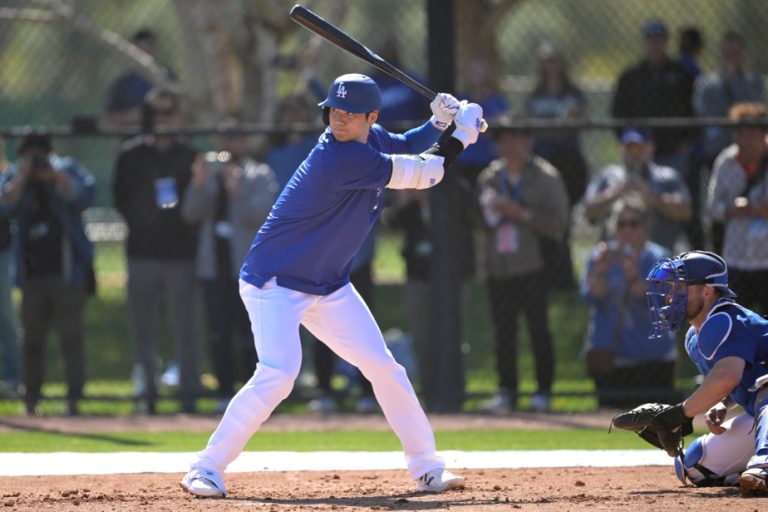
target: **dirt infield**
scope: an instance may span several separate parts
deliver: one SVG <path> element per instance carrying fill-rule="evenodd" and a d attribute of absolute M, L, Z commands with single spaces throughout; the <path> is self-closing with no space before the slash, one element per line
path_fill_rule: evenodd
<path fill-rule="evenodd" d="M 226 476 L 230 496 L 225 500 L 196 499 L 183 492 L 178 484 L 182 474 L 143 474 L 92 476 L 68 476 L 4 477 L 0 486 L 0 511 L 80 511 L 84 512 L 133 511 L 231 511 L 254 510 L 276 512 L 326 510 L 352 512 L 378 510 L 420 511 L 425 510 L 502 511 L 514 510 L 572 512 L 601 510 L 652 511 L 727 510 L 731 512 L 754 512 L 768 510 L 768 498 L 743 498 L 736 488 L 692 488 L 682 486 L 668 467 L 642 467 L 638 468 L 583 468 L 464 470 L 458 472 L 467 478 L 467 489 L 438 495 L 417 494 L 405 471 L 325 472 L 279 472 L 233 473 Z M 0 417 L 0 431 L 33 430 L 79 432 L 147 430 L 211 431 L 218 421 L 217 417 L 175 415 L 150 417 L 140 416 L 60 418 Z M 498 428 L 560 428 L 607 427 L 612 412 L 580 415 L 518 413 L 503 417 L 472 415 L 431 415 L 430 419 L 435 429 Z M 264 425 L 264 430 L 388 429 L 382 416 L 343 415 L 305 416 L 276 415 Z"/>
<path fill-rule="evenodd" d="M 183 492 L 178 484 L 182 474 L 153 474 L 63 477 L 22 477 L 4 478 L 0 492 L 0 510 L 25 511 L 169 511 L 234 511 L 253 510 L 277 512 L 322 510 L 352 512 L 378 510 L 409 511 L 434 510 L 491 511 L 598 511 L 602 510 L 653 511 L 727 510 L 731 512 L 755 512 L 768 510 L 768 498 L 743 498 L 736 488 L 687 488 L 682 486 L 667 468 L 612 468 L 484 470 L 460 471 L 467 479 L 467 488 L 438 495 L 418 494 L 404 471 L 235 473 L 227 476 L 229 496 L 226 500 L 196 499 Z"/>

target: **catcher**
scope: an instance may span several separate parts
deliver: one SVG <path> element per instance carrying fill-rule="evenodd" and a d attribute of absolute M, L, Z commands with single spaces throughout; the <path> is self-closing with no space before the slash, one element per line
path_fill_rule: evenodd
<path fill-rule="evenodd" d="M 648 274 L 649 290 L 647 294 L 652 325 L 651 338 L 679 329 L 686 320 L 691 324 L 685 338 L 685 348 L 690 358 L 704 376 L 702 384 L 685 400 L 678 405 L 646 404 L 613 418 L 614 427 L 636 431 L 645 440 L 674 456 L 677 476 L 684 484 L 689 481 L 698 486 L 739 485 L 744 494 L 768 494 L 766 479 L 768 475 L 768 320 L 733 301 L 736 293 L 729 289 L 726 263 L 719 255 L 704 251 L 690 251 L 678 256 L 659 260 Z M 709 433 L 697 439 L 683 452 L 681 439 L 692 432 L 692 417 L 703 413 Z M 726 422 L 727 410 L 738 404 L 744 411 Z"/>

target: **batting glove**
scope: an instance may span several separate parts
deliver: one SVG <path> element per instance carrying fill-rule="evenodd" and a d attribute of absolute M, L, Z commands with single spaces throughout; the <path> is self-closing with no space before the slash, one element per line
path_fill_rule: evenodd
<path fill-rule="evenodd" d="M 451 136 L 462 142 L 464 148 L 477 141 L 482 123 L 483 109 L 477 104 L 473 103 L 469 103 L 464 99 L 460 104 L 459 109 L 454 119 L 456 129 Z"/>
<path fill-rule="evenodd" d="M 444 93 L 438 93 L 430 105 L 431 110 L 433 114 L 429 121 L 439 130 L 444 131 L 453 121 L 459 109 L 460 103 L 455 97 L 450 94 Z"/>

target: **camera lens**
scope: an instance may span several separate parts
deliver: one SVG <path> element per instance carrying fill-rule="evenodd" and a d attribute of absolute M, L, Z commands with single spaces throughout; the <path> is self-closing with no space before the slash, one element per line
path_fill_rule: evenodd
<path fill-rule="evenodd" d="M 215 173 L 222 170 L 227 163 L 231 161 L 231 153 L 226 151 L 210 151 L 204 154 L 204 160 L 207 171 Z"/>

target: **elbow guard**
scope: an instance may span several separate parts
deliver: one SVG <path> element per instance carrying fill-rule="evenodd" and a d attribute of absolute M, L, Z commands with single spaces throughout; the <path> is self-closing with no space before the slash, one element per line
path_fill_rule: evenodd
<path fill-rule="evenodd" d="M 386 187 L 392 189 L 425 189 L 430 188 L 436 185 L 442 180 L 444 173 L 444 158 L 441 156 L 425 153 L 421 155 L 392 155 L 392 175 Z"/>

